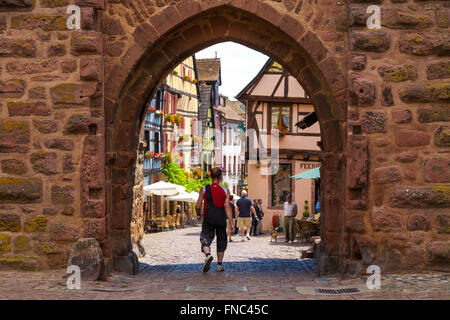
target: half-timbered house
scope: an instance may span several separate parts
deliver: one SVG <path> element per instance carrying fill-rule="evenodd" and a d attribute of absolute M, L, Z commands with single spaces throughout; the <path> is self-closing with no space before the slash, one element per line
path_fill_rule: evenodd
<path fill-rule="evenodd" d="M 256 151 L 258 155 L 256 163 L 247 163 L 246 170 L 249 196 L 253 199 L 262 199 L 265 215 L 263 228 L 267 230 L 272 227 L 272 216 L 276 214 L 283 216 L 283 203 L 287 194 L 291 194 L 298 207 L 298 218 L 302 217 L 306 199 L 309 213 L 313 215 L 317 197 L 317 184 L 315 180 L 296 180 L 289 178 L 294 175 L 320 166 L 318 154 L 320 150 L 319 145 L 320 139 L 320 128 L 317 122 L 305 129 L 298 128 L 296 124 L 315 111 L 305 91 L 295 78 L 288 73 L 281 65 L 270 58 L 256 77 L 237 95 L 237 99 L 246 105 L 246 124 L 247 132 L 252 129 L 256 132 L 255 136 L 262 139 L 247 140 L 246 147 L 246 159 L 249 159 L 250 151 Z M 274 174 L 268 176 L 270 162 L 259 157 L 261 148 L 262 154 L 271 154 L 271 135 L 279 135 L 279 163 Z"/>

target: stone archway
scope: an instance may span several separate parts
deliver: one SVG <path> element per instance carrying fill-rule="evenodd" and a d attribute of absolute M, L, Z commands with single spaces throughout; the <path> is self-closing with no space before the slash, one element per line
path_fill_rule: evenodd
<path fill-rule="evenodd" d="M 178 5 L 168 7 L 137 26 L 133 34 L 133 41 L 121 60 L 106 66 L 110 71 L 105 84 L 106 149 L 108 157 L 106 170 L 107 174 L 107 211 L 110 216 L 109 253 L 114 262 L 114 268 L 135 273 L 137 260 L 131 250 L 129 227 L 132 206 L 131 193 L 137 144 L 144 113 L 144 105 L 148 98 L 156 89 L 160 81 L 179 63 L 189 55 L 217 42 L 234 41 L 272 56 L 286 67 L 306 89 L 314 104 L 319 120 L 322 133 L 323 185 L 327 186 L 323 191 L 323 209 L 327 212 L 322 231 L 325 245 L 323 249 L 324 260 L 322 271 L 337 271 L 339 262 L 341 237 L 340 223 L 343 219 L 345 174 L 342 160 L 346 138 L 346 95 L 345 58 L 338 62 L 312 31 L 304 28 L 298 21 L 287 14 L 282 14 L 269 5 L 258 1 L 235 2 L 225 5 L 218 3 L 207 8 L 194 1 L 183 1 Z M 110 25 L 114 21 L 104 17 Z"/>

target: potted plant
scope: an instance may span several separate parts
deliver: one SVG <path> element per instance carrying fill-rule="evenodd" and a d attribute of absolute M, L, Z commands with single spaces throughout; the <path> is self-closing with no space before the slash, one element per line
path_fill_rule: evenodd
<path fill-rule="evenodd" d="M 279 130 L 279 137 L 284 137 L 288 132 L 287 128 L 283 128 Z"/>
<path fill-rule="evenodd" d="M 193 174 L 194 178 L 201 178 L 202 172 L 203 171 L 199 168 L 197 168 L 193 170 Z"/>
<path fill-rule="evenodd" d="M 173 125 L 174 121 L 174 115 L 170 114 L 166 114 L 164 118 L 164 121 L 168 123 L 172 123 Z"/>
<path fill-rule="evenodd" d="M 178 72 L 175 70 L 173 70 L 173 75 L 178 75 Z"/>
<path fill-rule="evenodd" d="M 152 151 L 147 151 L 144 155 L 145 158 L 152 158 L 154 155 Z"/>
<path fill-rule="evenodd" d="M 310 213 L 309 212 L 309 204 L 308 206 L 309 201 L 307 200 L 304 201 L 304 205 L 303 218 L 305 219 L 309 218 Z"/>
<path fill-rule="evenodd" d="M 272 129 L 269 134 L 280 137 L 283 137 L 289 132 L 287 128 L 283 127 L 281 129 L 277 128 Z"/>
<path fill-rule="evenodd" d="M 180 125 L 182 123 L 183 117 L 177 114 L 178 115 L 173 115 L 173 123 L 177 125 Z"/>
<path fill-rule="evenodd" d="M 173 162 L 172 161 L 172 155 L 169 151 L 169 153 L 166 153 L 164 157 L 165 157 L 165 160 L 169 163 Z"/>

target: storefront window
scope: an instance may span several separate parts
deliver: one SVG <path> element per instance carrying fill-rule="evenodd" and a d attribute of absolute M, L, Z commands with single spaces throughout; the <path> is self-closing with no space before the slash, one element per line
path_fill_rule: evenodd
<path fill-rule="evenodd" d="M 271 194 L 272 202 L 272 206 L 279 206 L 283 204 L 287 195 L 292 193 L 292 179 L 289 178 L 292 176 L 292 164 L 279 164 L 279 169 L 278 173 L 272 176 L 272 196 Z"/>

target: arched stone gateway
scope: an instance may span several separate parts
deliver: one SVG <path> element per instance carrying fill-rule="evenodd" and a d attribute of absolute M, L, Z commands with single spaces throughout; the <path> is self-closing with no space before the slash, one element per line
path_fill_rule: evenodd
<path fill-rule="evenodd" d="M 108 269 L 136 272 L 137 260 L 131 249 L 130 232 L 133 181 L 138 137 L 143 119 L 145 102 L 172 68 L 189 55 L 214 43 L 230 40 L 246 45 L 273 57 L 288 69 L 306 89 L 315 106 L 322 132 L 322 200 L 324 215 L 319 269 L 324 273 L 338 271 L 358 275 L 366 265 L 379 264 L 382 271 L 431 268 L 449 269 L 449 221 L 450 193 L 448 104 L 450 99 L 448 4 L 444 1 L 399 1 L 382 4 L 382 30 L 365 29 L 367 1 L 340 2 L 325 0 L 182 0 L 178 1 L 98 0 L 67 1 L 82 7 L 81 31 L 66 30 L 66 3 L 55 1 L 7 1 L 7 9 L 0 0 L 0 121 L 0 156 L 2 167 L 0 184 L 0 244 L 0 267 L 39 269 L 66 265 L 69 248 L 81 237 L 94 237 L 100 242 Z"/>
<path fill-rule="evenodd" d="M 323 140 L 323 157 L 327 156 L 335 161 L 335 167 L 324 166 L 324 180 L 334 179 L 337 183 L 329 188 L 324 207 L 331 215 L 342 216 L 343 203 L 338 199 L 346 197 L 344 193 L 335 188 L 346 178 L 342 174 L 343 165 L 338 158 L 342 157 L 345 140 L 346 107 L 344 99 L 346 88 L 345 74 L 339 71 L 343 68 L 321 43 L 314 33 L 304 29 L 300 23 L 287 14 L 281 15 L 270 6 L 259 7 L 259 2 L 247 2 L 246 10 L 230 5 L 216 5 L 203 11 L 199 5 L 196 11 L 190 11 L 188 15 L 182 9 L 184 5 L 166 8 L 158 14 L 160 20 L 167 21 L 179 12 L 186 15 L 183 19 L 173 19 L 170 25 L 166 25 L 159 31 L 151 26 L 147 20 L 138 26 L 133 34 L 133 43 L 123 59 L 112 64 L 105 92 L 108 108 L 106 112 L 112 114 L 111 122 L 106 122 L 107 148 L 109 152 L 127 160 L 111 164 L 111 181 L 106 184 L 130 194 L 131 184 L 124 184 L 125 180 L 114 183 L 115 176 L 123 175 L 127 181 L 134 173 L 131 163 L 134 163 L 138 139 L 144 114 L 145 103 L 161 81 L 174 67 L 188 56 L 214 43 L 231 40 L 243 44 L 272 56 L 284 64 L 307 90 L 316 107 L 324 135 Z M 119 249 L 113 245 L 113 255 L 118 252 L 123 255 L 130 251 L 128 224 L 130 213 L 131 198 L 126 197 L 119 202 L 114 196 L 113 201 L 106 206 L 111 208 L 113 225 L 112 236 Z M 338 227 L 332 220 L 326 219 L 324 228 L 330 236 L 339 237 Z M 127 221 L 118 228 L 114 221 Z M 198 2 L 190 2 L 189 8 L 193 10 Z M 335 258 L 339 256 L 338 247 L 332 253 Z M 346 62 L 341 56 L 341 65 Z M 275 25 L 268 21 L 279 21 Z"/>

